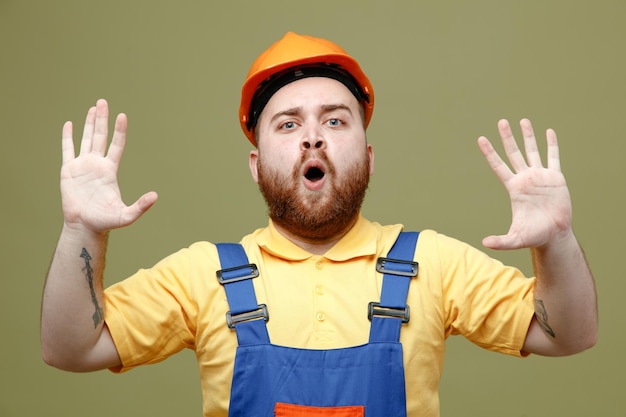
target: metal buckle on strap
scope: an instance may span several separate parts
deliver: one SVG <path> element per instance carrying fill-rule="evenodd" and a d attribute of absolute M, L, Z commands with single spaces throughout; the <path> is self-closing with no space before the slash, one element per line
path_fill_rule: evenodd
<path fill-rule="evenodd" d="M 259 277 L 259 272 L 257 266 L 254 264 L 249 264 L 218 270 L 216 273 L 218 281 L 222 284 L 226 284 L 230 283 L 244 280 Z M 241 275 L 235 272 L 241 270 Z M 234 277 L 232 273 L 235 273 Z"/>
<path fill-rule="evenodd" d="M 226 314 L 226 318 L 227 324 L 230 329 L 234 329 L 236 324 L 241 322 L 262 319 L 264 319 L 266 323 L 269 319 L 269 315 L 267 307 L 265 304 L 260 304 L 257 309 L 250 311 L 233 315 L 229 310 Z"/>
<path fill-rule="evenodd" d="M 373 316 L 377 316 L 391 318 L 401 318 L 403 323 L 408 323 L 410 318 L 410 309 L 408 305 L 403 308 L 381 307 L 380 303 L 374 302 L 370 302 L 368 305 L 368 318 L 371 322 Z"/>
<path fill-rule="evenodd" d="M 377 259 L 376 269 L 378 273 L 389 274 L 402 276 L 413 277 L 417 276 L 418 270 L 418 262 L 395 259 L 389 258 L 381 257 Z M 408 265 L 410 266 L 410 271 L 402 270 L 393 268 L 393 264 Z"/>

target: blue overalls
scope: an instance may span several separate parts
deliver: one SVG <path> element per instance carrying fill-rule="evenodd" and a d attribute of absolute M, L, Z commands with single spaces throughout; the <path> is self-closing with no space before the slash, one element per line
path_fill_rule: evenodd
<path fill-rule="evenodd" d="M 217 244 L 222 269 L 217 274 L 225 289 L 230 309 L 227 315 L 228 326 L 235 329 L 239 345 L 236 353 L 228 417 L 291 417 L 295 416 L 338 417 L 406 417 L 406 399 L 402 347 L 399 341 L 401 324 L 409 321 L 409 310 L 406 299 L 411 278 L 417 275 L 417 264 L 413 259 L 418 232 L 402 232 L 387 257 L 377 259 L 377 270 L 384 274 L 380 302 L 370 302 L 368 316 L 372 322 L 368 344 L 353 347 L 325 350 L 291 348 L 271 344 L 265 322 L 269 319 L 267 306 L 258 304 L 251 279 L 259 275 L 256 266 L 249 263 L 243 248 L 237 244 Z"/>

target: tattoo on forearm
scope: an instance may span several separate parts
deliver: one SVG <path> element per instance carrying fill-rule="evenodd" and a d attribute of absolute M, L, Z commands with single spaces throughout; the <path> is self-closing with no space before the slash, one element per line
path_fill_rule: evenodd
<path fill-rule="evenodd" d="M 536 299 L 534 303 L 535 305 L 535 315 L 540 325 L 545 332 L 552 337 L 555 338 L 556 336 L 553 330 L 548 323 L 548 317 L 546 309 L 544 304 L 542 300 L 538 300 Z"/>
<path fill-rule="evenodd" d="M 94 322 L 94 329 L 104 320 L 104 311 L 99 305 L 95 290 L 94 283 L 93 270 L 90 264 L 91 256 L 85 248 L 83 248 L 80 257 L 84 259 L 85 263 L 85 267 L 83 269 L 85 272 L 89 285 L 91 293 L 92 301 L 95 307 L 95 311 L 92 317 Z"/>

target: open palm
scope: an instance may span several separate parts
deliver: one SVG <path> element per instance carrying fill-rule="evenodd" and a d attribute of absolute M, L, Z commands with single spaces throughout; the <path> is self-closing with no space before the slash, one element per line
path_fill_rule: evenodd
<path fill-rule="evenodd" d="M 559 150 L 555 132 L 551 128 L 546 131 L 547 145 L 547 168 L 542 164 L 532 126 L 529 120 L 523 119 L 520 124 L 524 141 L 526 158 L 522 153 L 514 138 L 508 121 L 502 120 L 497 124 L 510 167 L 499 156 L 487 138 L 479 137 L 478 144 L 489 165 L 503 184 L 510 197 L 512 213 L 512 222 L 507 235 L 489 236 L 482 241 L 485 246 L 494 249 L 513 249 L 539 247 L 549 243 L 554 239 L 571 231 L 572 212 L 570 195 L 560 167 Z"/>
<path fill-rule="evenodd" d="M 72 122 L 66 122 L 63 128 L 62 141 L 63 164 L 61 171 L 61 189 L 63 212 L 66 225 L 84 228 L 93 232 L 100 233 L 131 224 L 153 205 L 157 198 L 156 192 L 146 193 L 130 206 L 125 205 L 122 199 L 117 179 L 118 168 L 124 149 L 126 137 L 127 119 L 123 113 L 117 117 L 113 136 L 107 153 L 108 135 L 108 103 L 104 100 L 98 100 L 96 106 L 89 109 L 86 119 L 79 153 L 76 157 L 72 136 Z"/>

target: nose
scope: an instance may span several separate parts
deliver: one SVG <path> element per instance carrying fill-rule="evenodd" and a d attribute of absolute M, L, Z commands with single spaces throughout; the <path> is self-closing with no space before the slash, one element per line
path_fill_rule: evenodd
<path fill-rule="evenodd" d="M 320 128 L 311 128 L 306 130 L 305 134 L 301 142 L 301 150 L 316 149 L 320 149 L 324 148 L 326 143 L 324 138 L 319 129 Z"/>

